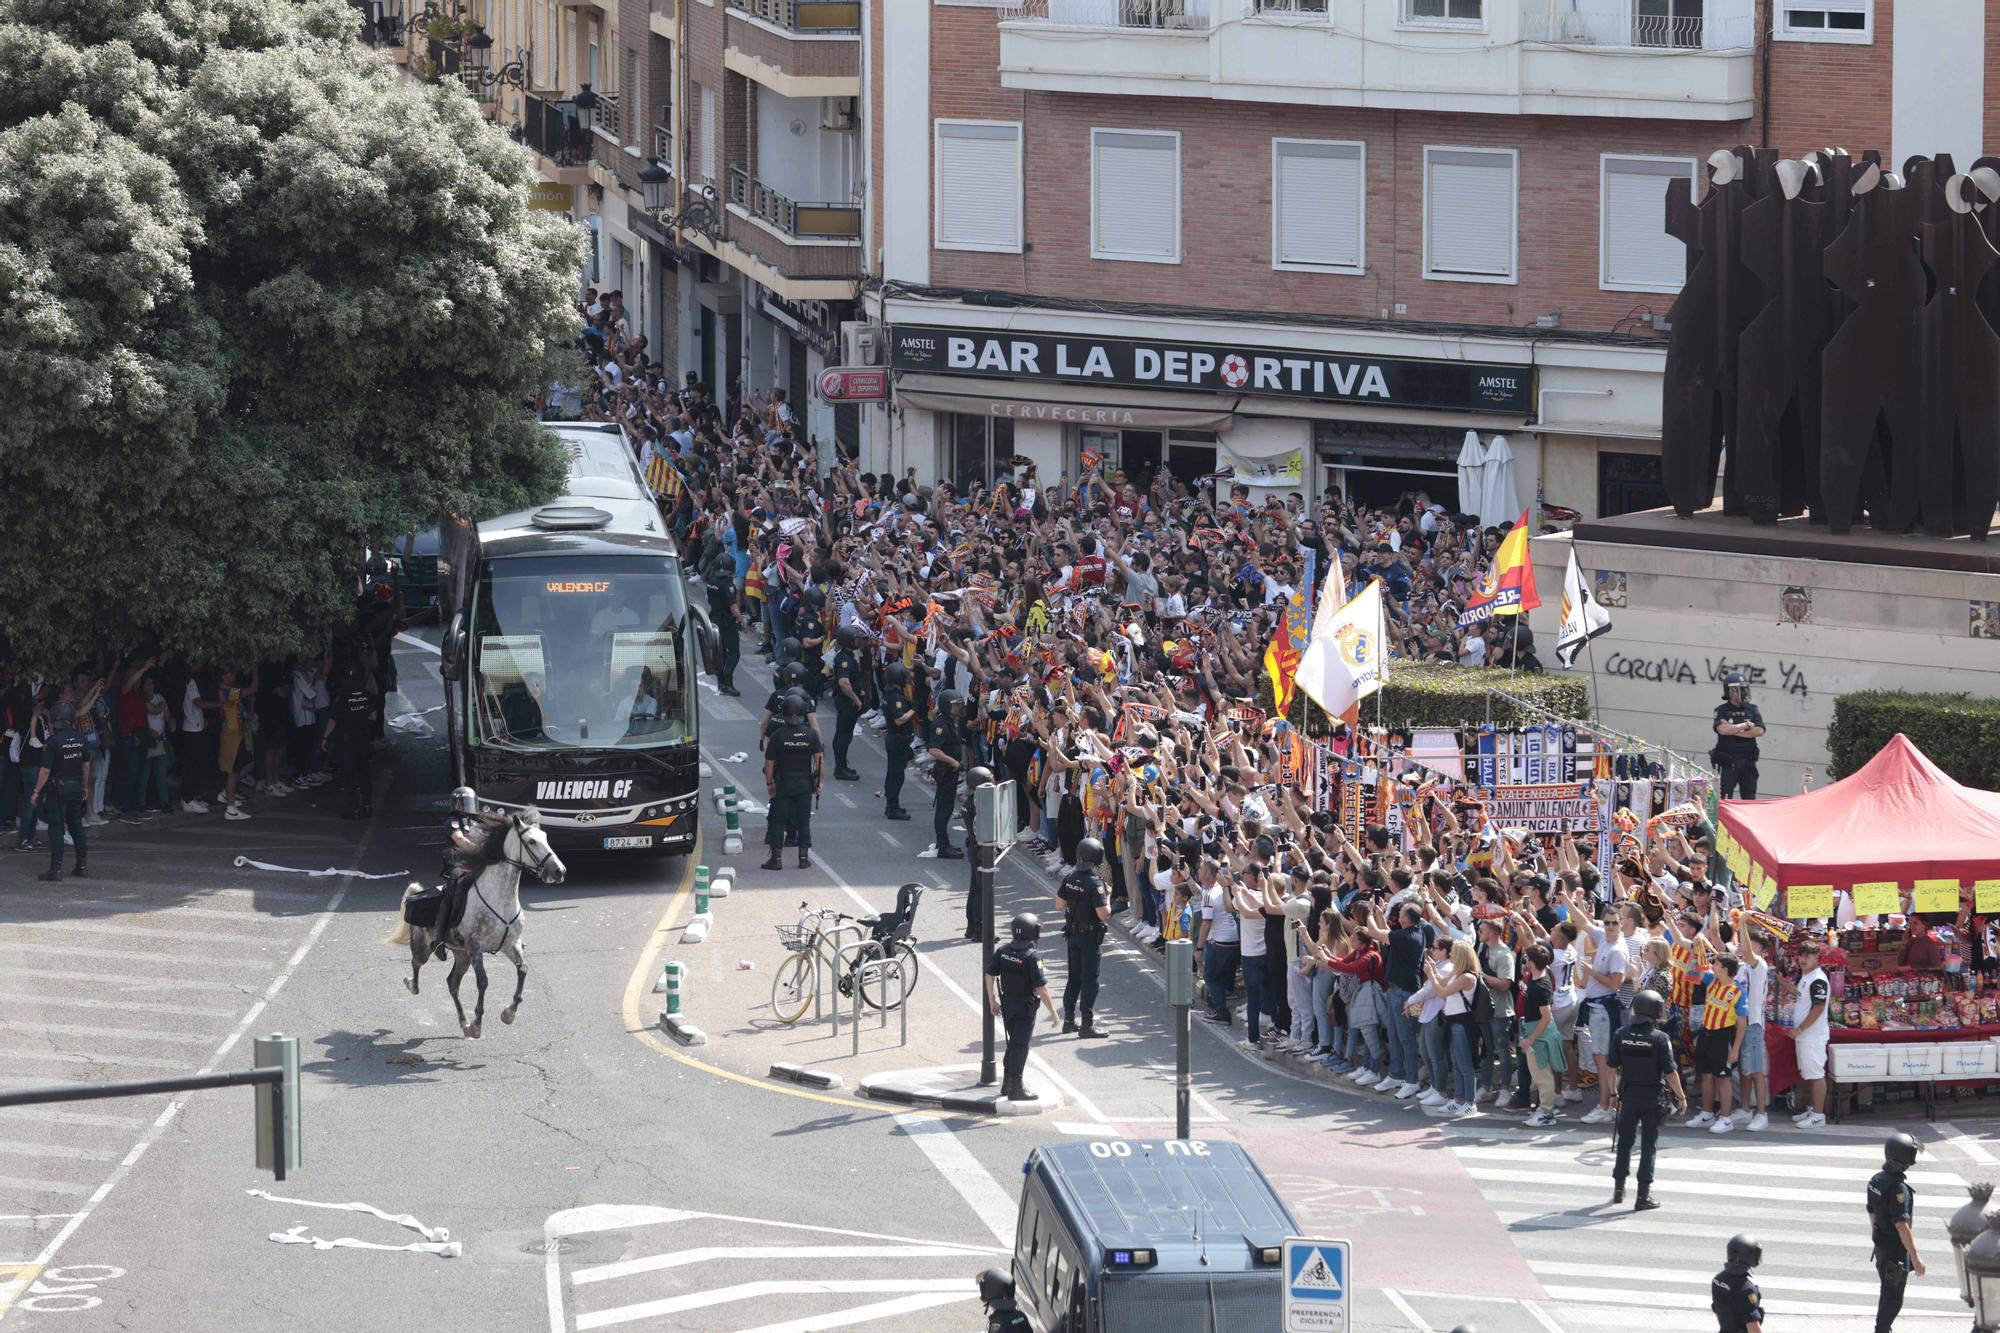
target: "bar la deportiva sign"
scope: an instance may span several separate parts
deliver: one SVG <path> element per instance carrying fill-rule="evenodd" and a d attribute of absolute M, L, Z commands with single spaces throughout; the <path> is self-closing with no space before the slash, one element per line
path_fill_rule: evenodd
<path fill-rule="evenodd" d="M 1531 371 L 1526 366 L 1387 358 L 1357 358 L 1227 344 L 1074 337 L 1061 335 L 897 326 L 892 335 L 892 363 L 895 369 L 952 375 L 1384 404 L 1435 409 L 1528 414 Z"/>

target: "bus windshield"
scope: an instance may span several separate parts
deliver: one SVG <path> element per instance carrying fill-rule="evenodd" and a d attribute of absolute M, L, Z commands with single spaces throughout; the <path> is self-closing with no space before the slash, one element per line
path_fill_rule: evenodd
<path fill-rule="evenodd" d="M 659 556 L 590 556 L 500 558 L 483 564 L 472 605 L 471 667 L 476 735 L 484 742 L 526 750 L 637 748 L 688 742 L 694 738 L 693 664 L 689 661 L 687 611 L 677 563 Z"/>

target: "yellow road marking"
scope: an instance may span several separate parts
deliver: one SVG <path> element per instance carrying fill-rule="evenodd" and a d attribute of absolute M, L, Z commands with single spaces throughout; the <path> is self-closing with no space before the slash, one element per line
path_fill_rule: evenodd
<path fill-rule="evenodd" d="M 0 1265 L 0 1318 L 5 1316 L 16 1298 L 29 1288 L 42 1270 L 40 1265 L 28 1264 L 15 1266 Z"/>
<path fill-rule="evenodd" d="M 629 1033 L 642 1044 L 689 1067 L 744 1085 L 813 1102 L 868 1111 L 876 1114 L 916 1115 L 940 1118 L 917 1109 L 873 1103 L 816 1092 L 722 1068 L 689 1055 L 670 1042 L 659 1037 L 642 1015 L 642 1007 L 669 935 L 693 891 L 694 869 L 703 852 L 704 840 L 699 834 L 695 847 L 686 859 L 683 879 L 649 939 L 629 980 L 623 997 L 623 1015 Z"/>

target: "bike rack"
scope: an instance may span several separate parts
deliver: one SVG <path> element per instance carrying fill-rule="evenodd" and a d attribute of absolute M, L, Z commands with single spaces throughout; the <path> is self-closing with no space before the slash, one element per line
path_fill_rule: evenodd
<path fill-rule="evenodd" d="M 832 927 L 822 928 L 820 932 L 832 957 L 823 960 L 829 972 L 825 984 L 821 985 L 820 972 L 823 961 L 822 951 L 816 947 L 812 953 L 815 978 L 815 1022 L 830 1018 L 833 1035 L 837 1037 L 839 1020 L 837 995 L 841 953 L 865 940 L 865 932 L 857 922 L 837 921 Z M 851 944 L 844 945 L 839 942 L 842 934 L 851 933 L 856 937 Z M 822 997 L 827 997 L 826 1007 L 822 1010 Z"/>
<path fill-rule="evenodd" d="M 906 973 L 900 956 L 889 955 L 864 965 L 863 971 L 874 970 L 880 979 L 893 970 L 895 984 L 903 997 L 897 1005 L 901 1030 L 899 1046 L 907 1046 L 908 1028 L 909 991 L 903 987 Z M 858 1057 L 860 1049 L 860 1013 L 862 984 L 858 975 L 853 989 L 851 1021 L 852 1055 Z M 886 1005 L 879 1010 L 878 1030 L 885 1029 L 888 1013 Z"/>

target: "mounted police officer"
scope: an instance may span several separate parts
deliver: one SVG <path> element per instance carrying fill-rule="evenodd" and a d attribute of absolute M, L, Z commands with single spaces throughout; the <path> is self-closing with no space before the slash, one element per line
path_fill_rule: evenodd
<path fill-rule="evenodd" d="M 834 778 L 844 781 L 859 780 L 860 774 L 848 765 L 848 756 L 854 729 L 861 715 L 869 707 L 870 679 L 861 657 L 866 637 L 857 625 L 841 625 L 837 633 L 837 648 L 834 659 L 832 684 L 836 709 L 836 726 L 832 743 L 835 766 Z"/>
<path fill-rule="evenodd" d="M 928 751 L 935 762 L 932 775 L 935 789 L 934 826 L 936 855 L 941 859 L 956 859 L 964 856 L 964 852 L 951 844 L 950 831 L 965 756 L 964 695 L 955 690 L 943 690 L 937 697 L 937 707 L 929 725 L 927 740 Z"/>
<path fill-rule="evenodd" d="M 1644 1211 L 1660 1207 L 1651 1194 L 1657 1138 L 1663 1116 L 1663 1095 L 1670 1088 L 1678 1116 L 1687 1106 L 1670 1039 L 1657 1025 L 1665 1014 L 1664 1000 L 1651 989 L 1638 992 L 1633 1001 L 1634 1021 L 1617 1031 L 1608 1056 L 1609 1065 L 1619 1070 L 1616 1098 L 1618 1110 L 1615 1144 L 1613 1204 L 1623 1201 L 1634 1136 L 1639 1139 L 1638 1192 L 1633 1210 Z"/>
<path fill-rule="evenodd" d="M 480 839 L 477 832 L 479 811 L 476 793 L 472 787 L 460 785 L 451 792 L 447 844 L 442 858 L 441 881 L 444 896 L 440 900 L 435 924 L 436 944 L 433 955 L 441 960 L 447 953 L 449 936 L 461 920 L 474 876 L 467 872 L 463 859 L 477 848 Z"/>
<path fill-rule="evenodd" d="M 1718 1333 L 1762 1333 L 1763 1310 L 1760 1290 L 1749 1274 L 1762 1260 L 1761 1245 L 1749 1235 L 1738 1234 L 1727 1242 L 1725 1266 L 1711 1281 L 1711 1309 L 1718 1321 Z"/>
<path fill-rule="evenodd" d="M 911 742 L 914 737 L 917 714 L 908 692 L 909 672 L 905 666 L 898 664 L 889 667 L 885 673 L 886 685 L 882 708 L 886 729 L 884 738 L 888 764 L 884 790 L 886 817 L 891 820 L 907 821 L 912 817 L 899 803 L 906 772 L 911 756 Z"/>
<path fill-rule="evenodd" d="M 1876 1333 L 1890 1333 L 1904 1302 L 1906 1284 L 1912 1271 L 1921 1278 L 1927 1269 L 1919 1255 L 1913 1233 L 1915 1196 L 1906 1174 L 1922 1150 L 1922 1145 L 1907 1133 L 1895 1133 L 1884 1144 L 1884 1167 L 1867 1182 L 1866 1207 L 1870 1218 L 1873 1256 L 1880 1283 L 1875 1327 Z"/>
<path fill-rule="evenodd" d="M 1016 914 L 1011 923 L 1011 941 L 995 950 L 985 973 L 988 1006 L 1002 1021 L 1006 1040 L 1001 1097 L 1011 1100 L 1030 1101 L 1038 1098 L 1024 1089 L 1023 1076 L 1031 1038 L 1037 1001 L 1047 1010 L 1052 1026 L 1058 1019 L 1035 944 L 1042 930 L 1038 916 L 1030 913 Z"/>
<path fill-rule="evenodd" d="M 1067 950 L 1067 966 L 1063 1000 L 1063 1032 L 1091 1038 L 1105 1035 L 1093 1025 L 1102 950 L 1111 909 L 1109 891 L 1098 871 L 1106 856 L 1102 842 L 1095 837 L 1085 837 L 1077 846 L 1078 866 L 1062 879 L 1057 895 L 1064 907 L 1064 933 Z M 1081 1028 L 1075 1018 L 1081 1010 Z"/>
<path fill-rule="evenodd" d="M 812 801 L 822 787 L 822 748 L 816 733 L 805 723 L 806 713 L 802 693 L 788 693 L 781 701 L 780 721 L 772 728 L 766 747 L 765 773 L 769 803 L 766 840 L 771 854 L 762 867 L 767 870 L 782 870 L 782 851 L 789 833 L 795 836 L 799 868 L 810 867 Z"/>
<path fill-rule="evenodd" d="M 49 827 L 50 867 L 39 879 L 49 882 L 61 881 L 65 829 L 76 850 L 74 876 L 87 877 L 87 842 L 84 821 L 84 795 L 92 773 L 85 739 L 75 726 L 76 710 L 73 703 L 65 701 L 53 705 L 48 719 L 51 727 L 37 784 L 31 799 L 37 809 L 46 800 L 45 816 Z"/>
<path fill-rule="evenodd" d="M 1739 795 L 1744 799 L 1755 799 L 1757 793 L 1759 748 L 1757 740 L 1766 731 L 1760 711 L 1749 700 L 1749 687 L 1741 673 L 1731 671 L 1724 675 L 1724 698 L 1714 709 L 1713 730 L 1717 738 L 1709 757 L 1717 767 L 1721 799 Z"/>
<path fill-rule="evenodd" d="M 964 938 L 968 940 L 984 940 L 984 915 L 991 910 L 985 900 L 983 879 L 976 854 L 972 861 L 966 905 L 966 929 Z M 977 766 L 967 771 L 962 814 L 969 842 L 976 841 L 977 820 L 976 793 L 980 787 L 993 783 L 995 777 L 989 768 Z"/>
<path fill-rule="evenodd" d="M 1015 1297 L 1015 1285 L 1010 1275 L 1001 1268 L 990 1268 L 979 1275 L 978 1281 L 979 1293 L 987 1314 L 986 1333 L 1030 1333 L 1031 1326 L 1026 1315 L 1018 1309 Z"/>

